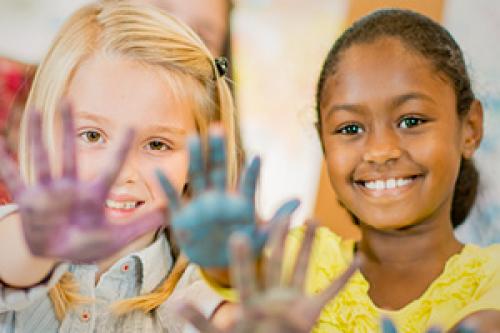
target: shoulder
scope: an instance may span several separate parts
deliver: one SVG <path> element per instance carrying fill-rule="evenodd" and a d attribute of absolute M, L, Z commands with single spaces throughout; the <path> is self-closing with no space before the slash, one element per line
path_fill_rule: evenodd
<path fill-rule="evenodd" d="M 500 310 L 500 304 L 498 301 L 500 298 L 500 263 L 498 259 L 500 255 L 500 244 L 483 247 L 471 244 L 467 244 L 461 254 L 455 258 L 444 276 L 446 281 L 455 281 L 453 288 L 445 283 L 448 289 L 454 289 L 455 298 L 458 297 L 465 303 L 462 309 L 455 313 L 451 322 L 455 323 L 477 312 L 488 310 Z M 442 295 L 446 295 L 445 290 Z"/>
<path fill-rule="evenodd" d="M 478 292 L 478 297 L 491 293 L 495 293 L 496 300 L 500 299 L 500 244 L 495 244 L 483 248 L 473 245 L 468 245 L 468 247 L 472 248 L 471 252 L 479 258 L 481 263 L 481 283 Z M 500 304 L 497 308 L 500 309 Z"/>
<path fill-rule="evenodd" d="M 500 284 L 500 262 L 498 259 L 500 256 L 500 244 L 496 244 L 486 247 L 482 247 L 472 244 L 467 244 L 462 252 L 458 261 L 463 269 L 470 266 L 477 267 L 476 274 L 481 276 L 483 280 L 488 281 L 492 279 L 496 281 L 490 281 L 492 282 Z M 496 286 L 500 288 L 500 285 Z"/>

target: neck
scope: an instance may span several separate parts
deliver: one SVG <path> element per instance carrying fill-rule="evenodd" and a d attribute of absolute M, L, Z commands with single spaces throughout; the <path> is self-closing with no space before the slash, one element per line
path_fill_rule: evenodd
<path fill-rule="evenodd" d="M 430 285 L 443 271 L 446 263 L 451 256 L 460 252 L 463 247 L 454 236 L 452 225 L 448 213 L 447 216 L 428 219 L 412 226 L 397 230 L 378 230 L 366 225 L 361 224 L 362 240 L 358 245 L 358 249 L 364 255 L 361 270 L 370 285 L 369 294 L 374 304 L 382 308 L 392 310 L 400 309 L 421 296 Z"/>
<path fill-rule="evenodd" d="M 359 250 L 364 254 L 367 263 L 388 266 L 402 267 L 415 264 L 419 266 L 426 262 L 446 262 L 450 256 L 461 251 L 463 245 L 455 238 L 448 211 L 444 216 L 438 216 L 432 217 L 412 226 L 403 228 L 396 230 L 378 230 L 365 224 L 361 224 L 362 239 L 358 245 Z"/>

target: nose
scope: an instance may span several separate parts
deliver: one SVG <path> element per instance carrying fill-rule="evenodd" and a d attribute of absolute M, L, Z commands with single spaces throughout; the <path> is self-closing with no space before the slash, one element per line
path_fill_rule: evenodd
<path fill-rule="evenodd" d="M 366 162 L 382 165 L 400 158 L 402 154 L 399 138 L 393 129 L 385 128 L 387 129 L 382 129 L 368 133 L 363 160 Z"/>
<path fill-rule="evenodd" d="M 136 157 L 132 151 L 130 151 L 115 181 L 115 185 L 119 185 L 132 184 L 137 182 L 140 178 L 140 171 L 139 164 Z"/>

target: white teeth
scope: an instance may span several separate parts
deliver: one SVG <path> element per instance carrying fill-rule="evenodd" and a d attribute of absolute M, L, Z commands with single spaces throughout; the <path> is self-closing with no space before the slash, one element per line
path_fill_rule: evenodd
<path fill-rule="evenodd" d="M 106 205 L 108 208 L 121 209 L 133 209 L 137 207 L 139 202 L 133 201 L 120 202 L 109 199 L 106 200 Z"/>
<path fill-rule="evenodd" d="M 369 189 L 371 190 L 375 190 L 394 189 L 394 188 L 406 186 L 412 182 L 414 180 L 411 178 L 402 178 L 398 179 L 390 178 L 392 179 L 384 180 L 380 180 L 364 182 L 364 186 Z"/>
<path fill-rule="evenodd" d="M 386 188 L 388 189 L 392 189 L 396 187 L 396 180 L 394 179 L 390 179 L 386 181 Z"/>
<path fill-rule="evenodd" d="M 398 179 L 397 182 L 397 186 L 399 187 L 404 186 L 408 184 L 413 180 L 411 179 Z"/>

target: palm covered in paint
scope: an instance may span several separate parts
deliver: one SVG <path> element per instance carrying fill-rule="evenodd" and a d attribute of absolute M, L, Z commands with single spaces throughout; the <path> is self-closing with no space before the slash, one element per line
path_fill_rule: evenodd
<path fill-rule="evenodd" d="M 147 232 L 160 227 L 164 222 L 164 214 L 159 211 L 154 211 L 126 224 L 120 225 L 109 223 L 105 217 L 105 200 L 125 160 L 133 135 L 131 130 L 123 142 L 110 167 L 97 180 L 90 182 L 83 182 L 78 179 L 76 160 L 76 149 L 74 125 L 71 107 L 67 103 L 62 110 L 63 136 L 64 140 L 62 174 L 60 178 L 52 177 L 47 150 L 43 143 L 41 131 L 41 114 L 34 110 L 30 112 L 29 125 L 35 165 L 35 183 L 31 185 L 24 184 L 19 177 L 16 165 L 7 154 L 4 142 L 0 142 L 0 158 L 2 162 L 1 174 L 9 188 L 19 209 L 25 240 L 30 250 L 34 255 L 61 260 L 83 263 L 90 263 L 110 256 L 132 241 Z"/>
<path fill-rule="evenodd" d="M 255 190 L 260 167 L 260 158 L 253 159 L 243 176 L 239 190 L 231 191 L 227 189 L 226 178 L 226 161 L 224 139 L 221 134 L 214 134 L 209 139 L 209 149 L 210 153 L 206 168 L 203 157 L 201 143 L 199 138 L 192 138 L 189 143 L 190 157 L 189 176 L 192 193 L 192 198 L 186 205 L 182 205 L 174 188 L 163 174 L 157 173 L 161 184 L 169 200 L 169 206 L 171 214 L 171 226 L 182 250 L 192 262 L 196 263 L 203 267 L 229 267 L 228 241 L 231 234 L 236 231 L 245 235 L 251 240 L 250 245 L 254 254 L 258 253 L 262 248 L 268 236 L 269 227 L 258 228 L 255 208 Z M 276 221 L 291 214 L 299 204 L 298 200 L 291 200 L 281 206 L 267 225 L 271 225 Z"/>

